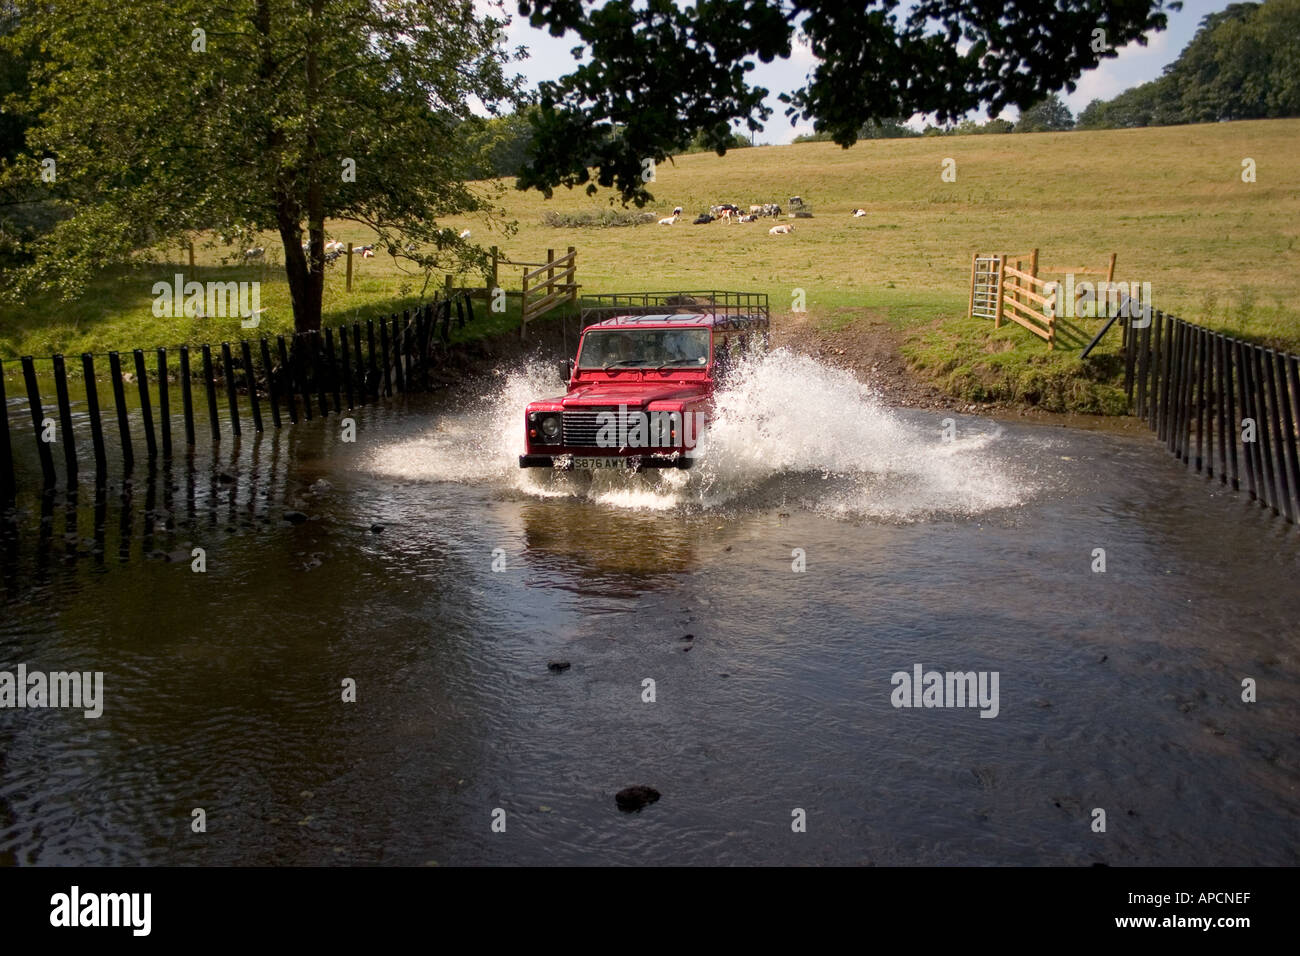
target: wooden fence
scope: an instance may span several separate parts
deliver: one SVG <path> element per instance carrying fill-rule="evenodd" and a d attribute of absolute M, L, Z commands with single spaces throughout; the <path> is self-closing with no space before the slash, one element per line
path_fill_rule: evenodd
<path fill-rule="evenodd" d="M 194 447 L 199 429 L 206 423 L 213 443 L 221 442 L 223 430 L 240 437 L 246 423 L 259 434 L 268 426 L 265 410 L 274 429 L 312 419 L 314 407 L 321 418 L 400 393 L 428 390 L 431 366 L 450 339 L 452 321 L 460 327 L 475 318 L 471 298 L 460 293 L 402 313 L 322 330 L 260 340 L 170 348 L 136 349 L 130 353 L 135 376 L 123 371 L 123 353 L 80 355 L 85 392 L 85 410 L 98 483 L 107 479 L 107 444 L 115 423 L 123 471 L 131 472 L 140 440 L 150 465 L 172 457 L 177 444 Z M 43 360 L 24 355 L 20 361 L 44 489 L 51 492 L 57 481 L 52 443 L 62 448 L 66 486 L 72 488 L 78 480 L 79 462 L 65 356 L 55 355 Z M 7 413 L 0 422 L 0 507 L 15 500 L 15 449 Z M 36 368 L 37 361 L 51 363 L 58 419 L 48 418 Z M 95 359 L 107 357 L 107 388 L 111 388 L 113 419 L 109 421 L 100 403 L 99 386 L 104 364 Z M 139 435 L 133 435 L 126 391 L 131 384 L 138 393 Z M 171 408 L 173 369 L 181 392 L 179 415 Z M 223 381 L 228 414 L 223 424 L 218 393 L 218 370 Z M 0 362 L 0 409 L 7 409 L 3 366 Z M 195 403 L 203 403 L 207 415 L 196 415 Z M 53 428 L 58 442 L 45 440 Z M 243 394 L 248 418 L 239 404 Z"/>
<path fill-rule="evenodd" d="M 1028 253 L 983 255 L 977 252 L 972 254 L 971 283 L 968 317 L 993 318 L 995 328 L 999 328 L 1004 320 L 1015 322 L 1045 341 L 1050 349 L 1054 349 L 1063 326 L 1069 326 L 1071 344 L 1080 330 L 1070 322 L 1065 324 L 1060 280 L 1044 280 L 1040 275 L 1104 275 L 1107 286 L 1113 282 L 1117 254 L 1111 253 L 1107 269 L 1039 267 L 1039 251 L 1036 247 Z M 1072 307 L 1068 315 L 1077 314 Z"/>
<path fill-rule="evenodd" d="M 1142 325 L 1129 318 L 1125 338 L 1125 387 L 1133 413 L 1144 420 L 1171 452 L 1189 466 L 1238 490 L 1244 485 L 1251 498 L 1295 524 L 1300 517 L 1300 461 L 1297 456 L 1297 427 L 1300 423 L 1300 356 L 1248 343 L 1152 309 Z"/>
<path fill-rule="evenodd" d="M 532 267 L 532 271 L 525 271 L 522 277 L 522 306 L 521 337 L 525 336 L 528 323 L 555 308 L 562 302 L 576 303 L 579 286 L 576 282 L 577 254 L 575 247 L 569 246 L 566 255 L 557 258 L 551 249 L 547 249 L 547 263 L 511 263 L 527 268 Z M 542 279 L 543 272 L 547 277 Z"/>

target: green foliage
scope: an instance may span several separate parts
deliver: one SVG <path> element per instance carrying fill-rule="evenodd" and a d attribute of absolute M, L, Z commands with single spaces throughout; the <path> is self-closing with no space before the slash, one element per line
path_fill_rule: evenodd
<path fill-rule="evenodd" d="M 26 150 L 2 171 L 5 188 L 42 188 L 67 216 L 28 246 L 34 264 L 9 280 L 15 295 L 53 290 L 72 298 L 103 268 L 138 261 L 149 248 L 209 228 L 232 240 L 249 241 L 258 231 L 273 231 L 280 240 L 297 329 L 320 327 L 326 218 L 365 224 L 377 235 L 377 246 L 403 254 L 408 241 L 424 251 L 407 255 L 418 270 L 448 270 L 483 256 L 438 219 L 465 213 L 496 216 L 492 191 L 466 185 L 479 159 L 456 130 L 471 117 L 473 100 L 492 105 L 516 99 L 519 83 L 505 72 L 513 56 L 504 50 L 504 21 L 478 14 L 471 0 L 429 0 L 423 3 L 382 4 L 359 0 L 318 0 L 273 6 L 270 0 L 237 0 L 216 6 L 201 0 L 14 0 L 20 27 L 0 44 L 8 52 L 39 41 L 40 60 L 32 66 L 30 89 L 18 105 L 34 118 Z M 58 159 L 56 182 L 40 183 L 35 158 L 48 155 Z"/>
<path fill-rule="evenodd" d="M 568 76 L 540 85 L 539 118 L 531 160 L 516 184 L 519 189 L 538 188 L 550 197 L 555 187 L 617 188 L 618 199 L 642 206 L 653 197 L 643 176 L 646 159 L 659 163 L 688 149 L 698 130 L 704 130 L 706 145 L 722 154 L 730 145 L 733 123 L 757 131 L 773 111 L 763 103 L 769 91 L 746 82 L 755 62 L 791 57 L 795 30 L 806 40 L 815 62 L 804 88 L 780 95 L 791 120 L 811 120 L 842 147 L 856 142 L 864 124 L 882 116 L 934 115 L 944 124 L 984 106 L 994 115 L 1008 105 L 1029 106 L 1115 54 L 1115 50 L 1167 25 L 1165 11 L 1182 5 L 1159 0 L 1099 4 L 1094 0 L 1058 0 L 1047 9 L 1037 0 L 1008 0 L 986 10 L 965 0 L 926 0 L 903 10 L 890 0 L 870 0 L 864 5 L 810 0 L 708 0 L 681 6 L 669 0 L 519 0 L 519 13 L 556 36 L 571 35 L 586 58 Z M 1090 38 L 1097 27 L 1105 30 L 1113 48 L 1094 51 Z"/>
<path fill-rule="evenodd" d="M 467 139 L 466 145 L 470 154 L 477 158 L 473 166 L 473 179 L 515 176 L 526 162 L 533 135 L 532 119 L 536 114 L 536 107 L 528 106 L 503 116 L 486 118 L 476 117 L 466 122 L 459 130 Z"/>
<path fill-rule="evenodd" d="M 1124 128 L 1245 119 L 1300 116 L 1300 0 L 1269 0 L 1263 3 L 1236 3 L 1203 18 L 1197 34 L 1160 78 L 1131 89 L 1107 102 L 1095 100 L 1079 115 L 1079 128 Z"/>
<path fill-rule="evenodd" d="M 1014 132 L 1047 132 L 1068 130 L 1074 127 L 1074 119 L 1069 109 L 1057 94 L 1053 94 L 1024 110 L 1014 128 Z"/>
<path fill-rule="evenodd" d="M 595 212 L 577 212 L 563 213 L 548 209 L 542 216 L 542 223 L 547 226 L 558 228 L 600 228 L 634 226 L 655 222 L 656 218 L 653 213 L 611 208 L 604 208 Z"/>

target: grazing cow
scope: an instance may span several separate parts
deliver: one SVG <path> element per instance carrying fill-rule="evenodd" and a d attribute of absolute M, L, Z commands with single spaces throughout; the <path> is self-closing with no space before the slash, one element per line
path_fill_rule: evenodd
<path fill-rule="evenodd" d="M 359 252 L 362 258 L 374 258 L 374 248 L 372 244 L 368 244 L 354 251 Z"/>
<path fill-rule="evenodd" d="M 756 221 L 758 217 L 756 214 L 748 214 L 739 216 L 737 221 L 741 223 L 750 223 Z"/>
<path fill-rule="evenodd" d="M 864 209 L 860 208 L 856 208 L 851 215 L 855 218 L 859 218 L 864 217 L 868 214 Z"/>
<path fill-rule="evenodd" d="M 769 229 L 769 235 L 784 235 L 792 232 L 795 227 L 791 224 L 780 224 Z"/>
<path fill-rule="evenodd" d="M 749 208 L 749 215 L 756 215 L 762 212 L 765 206 L 761 204 L 751 204 Z"/>
<path fill-rule="evenodd" d="M 763 213 L 765 216 L 776 217 L 780 216 L 782 211 L 780 206 L 774 203 L 769 203 L 764 205 L 763 209 Z"/>
<path fill-rule="evenodd" d="M 803 206 L 803 200 L 801 196 L 793 196 L 789 198 L 789 205 L 794 208 L 797 208 Z"/>
<path fill-rule="evenodd" d="M 244 250 L 243 255 L 245 261 L 249 261 L 263 258 L 265 253 L 264 247 L 257 247 Z"/>
<path fill-rule="evenodd" d="M 458 237 L 459 239 L 464 240 L 471 238 L 471 230 L 467 228 L 460 233 Z"/>
<path fill-rule="evenodd" d="M 707 214 L 701 214 L 694 220 L 693 224 L 706 224 L 714 221 L 714 216 Z"/>
<path fill-rule="evenodd" d="M 679 216 L 675 213 L 674 215 L 658 220 L 658 224 L 661 225 L 671 226 L 677 223 Z"/>

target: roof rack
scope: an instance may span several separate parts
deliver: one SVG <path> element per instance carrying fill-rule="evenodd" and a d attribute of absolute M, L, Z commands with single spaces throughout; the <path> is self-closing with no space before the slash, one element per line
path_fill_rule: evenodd
<path fill-rule="evenodd" d="M 768 295 L 764 293 L 712 290 L 684 290 L 680 291 L 613 293 L 585 296 L 580 315 L 580 329 L 608 319 L 625 316 L 679 314 L 698 314 L 737 318 L 761 315 L 764 321 L 770 320 Z"/>

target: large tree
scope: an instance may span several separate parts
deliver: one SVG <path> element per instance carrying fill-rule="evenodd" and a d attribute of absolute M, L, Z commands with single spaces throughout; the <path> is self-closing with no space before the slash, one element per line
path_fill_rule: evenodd
<path fill-rule="evenodd" d="M 1020 117 L 1014 128 L 1014 132 L 1046 132 L 1070 130 L 1075 126 L 1074 119 L 1068 107 L 1057 94 L 1053 94 L 1021 111 Z"/>
<path fill-rule="evenodd" d="M 842 146 L 855 143 L 864 124 L 912 114 L 932 114 L 945 124 L 981 107 L 994 117 L 1008 104 L 1025 108 L 1063 87 L 1071 91 L 1079 75 L 1130 42 L 1145 43 L 1145 35 L 1166 25 L 1165 11 L 1182 5 L 1164 0 L 917 0 L 906 7 L 897 0 L 700 0 L 681 8 L 672 0 L 519 0 L 520 13 L 557 36 L 572 35 L 588 57 L 560 81 L 542 84 L 533 157 L 517 185 L 550 191 L 557 186 L 615 186 L 625 201 L 647 202 L 648 160 L 659 162 L 684 150 L 700 129 L 719 153 L 729 148 L 733 121 L 757 130 L 772 112 L 762 104 L 769 92 L 746 81 L 756 62 L 790 57 L 797 36 L 816 57 L 805 87 L 781 94 L 792 122 L 812 120 Z"/>
<path fill-rule="evenodd" d="M 480 252 L 437 223 L 441 217 L 467 212 L 494 215 L 490 193 L 469 184 L 476 160 L 467 137 L 456 134 L 476 102 L 493 106 L 516 99 L 521 81 L 508 75 L 513 54 L 504 47 L 505 16 L 487 16 L 475 0 L 226 0 L 16 0 L 19 26 L 9 43 L 38 41 L 42 59 L 34 66 L 24 110 L 33 120 L 25 151 L 0 172 L 11 181 L 25 181 L 48 190 L 70 215 L 34 243 L 35 264 L 19 277 L 19 289 L 56 286 L 73 296 L 99 267 L 132 259 L 140 250 L 201 229 L 246 241 L 257 231 L 273 231 L 281 239 L 296 328 L 300 331 L 320 328 L 326 220 L 351 220 L 374 228 L 382 247 L 428 271 L 476 259 Z M 44 159 L 55 159 L 53 182 L 39 179 Z"/>

